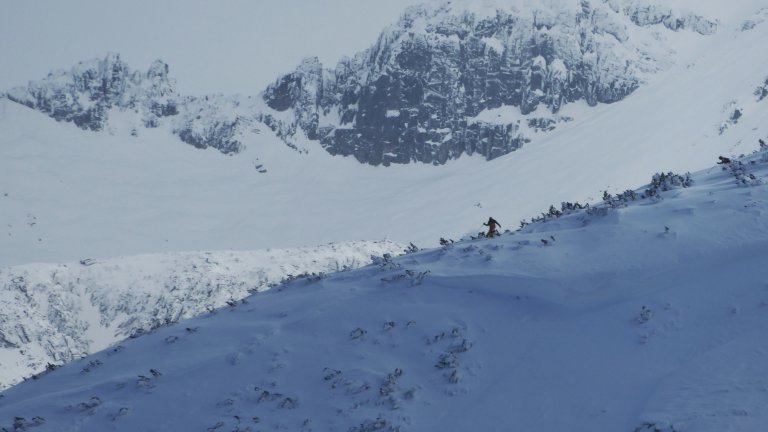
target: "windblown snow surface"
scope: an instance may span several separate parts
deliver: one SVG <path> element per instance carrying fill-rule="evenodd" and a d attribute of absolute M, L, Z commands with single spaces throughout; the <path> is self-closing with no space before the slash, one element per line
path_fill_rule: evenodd
<path fill-rule="evenodd" d="M 765 263 L 768 258 L 768 152 L 693 174 L 693 185 L 682 176 L 657 176 L 654 184 L 594 206 L 526 226 L 523 230 L 492 239 L 468 240 L 391 259 L 382 259 L 362 269 L 295 281 L 202 316 L 124 342 L 9 389 L 0 395 L 0 425 L 7 430 L 50 431 L 310 431 L 664 431 L 764 431 L 768 420 L 768 282 Z"/>
<path fill-rule="evenodd" d="M 362 242 L 334 244 L 302 249 L 277 249 L 258 251 L 223 251 L 153 254 L 101 260 L 83 259 L 78 263 L 56 264 L 27 264 L 0 269 L 0 391 L 42 370 L 48 365 L 58 365 L 100 350 L 129 337 L 236 302 L 254 292 L 266 290 L 288 279 L 305 274 L 319 274 L 353 269 L 370 263 L 372 256 L 403 253 L 405 247 L 392 242 Z"/>

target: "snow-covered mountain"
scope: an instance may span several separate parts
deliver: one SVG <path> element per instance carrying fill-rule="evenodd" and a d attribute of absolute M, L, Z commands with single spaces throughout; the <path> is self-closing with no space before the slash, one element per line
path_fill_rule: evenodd
<path fill-rule="evenodd" d="M 335 244 L 311 248 L 244 252 L 201 252 L 145 255 L 104 260 L 84 259 L 80 263 L 60 264 L 28 264 L 0 269 L 0 367 L 0 390 L 42 371 L 48 366 L 57 366 L 100 350 L 124 339 L 237 302 L 251 294 L 265 290 L 287 279 L 311 274 L 314 278 L 323 273 L 344 271 L 369 264 L 373 256 L 403 254 L 405 247 L 385 241 Z"/>
<path fill-rule="evenodd" d="M 715 34 L 718 22 L 688 9 L 673 8 L 655 3 L 619 0 L 552 0 L 544 2 L 498 0 L 481 2 L 455 1 L 436 2 L 408 9 L 397 23 L 384 30 L 370 49 L 343 59 L 332 69 L 324 68 L 317 58 L 307 58 L 296 70 L 281 77 L 258 97 L 182 96 L 177 93 L 167 64 L 158 59 L 145 74 L 133 70 L 115 54 L 52 73 L 46 78 L 8 91 L 7 98 L 45 113 L 58 120 L 74 122 L 78 127 L 96 131 L 126 129 L 134 135 L 167 121 L 180 139 L 199 148 L 213 147 L 227 154 L 243 150 L 242 134 L 266 124 L 289 146 L 298 150 L 303 139 L 318 141 L 329 154 L 349 156 L 371 165 L 417 162 L 441 164 L 465 154 L 479 154 L 488 160 L 504 155 L 574 118 L 560 112 L 563 105 L 583 100 L 590 106 L 622 100 L 657 72 L 674 65 L 680 41 Z M 490 121 L 482 113 L 503 107 L 514 114 Z"/>
<path fill-rule="evenodd" d="M 190 431 L 321 430 L 325 431 L 524 430 L 559 431 L 763 431 L 768 420 L 768 344 L 768 294 L 765 269 L 768 250 L 768 151 L 688 176 L 664 172 L 636 191 L 611 196 L 587 209 L 571 209 L 497 238 L 460 242 L 394 259 L 382 259 L 363 269 L 290 283 L 207 315 L 156 330 L 13 387 L 0 395 L 0 427 L 17 431 Z"/>
<path fill-rule="evenodd" d="M 249 126 L 253 109 L 238 109 L 242 103 L 247 103 L 248 98 L 226 97 L 219 95 L 196 97 L 179 95 L 175 89 L 175 81 L 169 76 L 169 66 L 161 60 L 154 61 L 146 73 L 133 70 L 116 53 L 110 53 L 104 58 L 83 62 L 69 69 L 56 70 L 42 80 L 30 82 L 27 86 L 14 88 L 7 92 L 6 98 L 42 112 L 59 121 L 72 122 L 79 127 L 86 130 L 139 135 L 144 129 L 157 127 L 166 123 L 181 140 L 198 148 L 213 147 L 226 154 L 236 153 L 242 149 L 242 144 L 238 139 L 238 134 Z"/>
<path fill-rule="evenodd" d="M 278 111 L 292 110 L 295 118 L 289 126 L 304 132 L 309 139 L 318 140 L 330 154 L 352 155 L 361 162 L 373 164 L 420 162 L 440 164 L 465 154 L 479 154 L 488 159 L 504 155 L 531 141 L 533 132 L 546 132 L 573 118 L 558 113 L 563 105 L 583 100 L 590 106 L 622 100 L 645 82 L 648 76 L 674 64 L 674 31 L 710 35 L 717 30 L 716 22 L 689 11 L 675 11 L 668 6 L 643 2 L 559 0 L 542 2 L 522 1 L 447 1 L 410 8 L 397 23 L 386 29 L 370 49 L 340 61 L 334 69 L 324 69 L 316 58 L 306 60 L 295 71 L 278 79 L 263 95 L 269 106 Z M 487 121 L 478 115 L 500 107 L 515 108 L 501 121 Z"/>
<path fill-rule="evenodd" d="M 603 191 L 618 192 L 644 182 L 648 172 L 697 170 L 710 165 L 720 155 L 733 156 L 755 150 L 759 138 L 768 139 L 768 98 L 764 97 L 768 73 L 768 58 L 753 49 L 768 38 L 765 12 L 752 5 L 733 5 L 715 35 L 703 36 L 691 31 L 671 32 L 662 27 L 663 35 L 680 37 L 677 64 L 657 73 L 620 103 L 590 107 L 584 102 L 565 103 L 557 114 L 574 119 L 545 134 L 533 132 L 538 141 L 490 162 L 480 158 L 461 158 L 446 165 L 396 164 L 385 169 L 361 164 L 351 157 L 331 157 L 317 141 L 299 140 L 294 151 L 269 127 L 257 122 L 238 133 L 242 151 L 232 158 L 210 149 L 201 151 L 179 143 L 170 118 L 160 118 L 158 128 L 141 129 L 135 138 L 128 133 L 134 114 L 110 117 L 110 125 L 126 133 L 89 132 L 51 119 L 18 103 L 0 97 L 0 225 L 3 229 L 0 266 L 38 262 L 60 262 L 167 251 L 288 248 L 354 240 L 386 238 L 423 247 L 436 244 L 440 237 L 458 237 L 477 230 L 491 214 L 508 229 L 558 202 L 598 200 Z M 487 122 L 514 122 L 520 111 L 515 106 L 484 110 L 478 117 Z M 202 97 L 193 119 L 199 115 L 201 127 L 218 118 Z M 226 111 L 234 119 L 245 105 L 232 103 Z M 288 121 L 290 112 L 285 110 L 281 121 Z"/>

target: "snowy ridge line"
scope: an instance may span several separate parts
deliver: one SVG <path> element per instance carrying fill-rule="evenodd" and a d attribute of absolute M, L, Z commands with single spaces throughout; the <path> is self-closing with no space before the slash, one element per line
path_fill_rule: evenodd
<path fill-rule="evenodd" d="M 607 210 L 594 213 L 581 210 L 528 225 L 517 232 L 490 239 L 463 241 L 394 258 L 385 255 L 364 268 L 290 283 L 213 313 L 162 328 L 8 389 L 0 397 L 0 428 L 35 431 L 170 430 L 249 431 L 312 430 L 358 432 L 448 430 L 497 430 L 501 427 L 539 431 L 718 432 L 724 430 L 761 432 L 768 421 L 768 348 L 763 330 L 768 326 L 768 283 L 764 272 L 768 234 L 768 151 L 692 174 L 690 187 L 661 188 L 654 197 L 613 205 L 613 200 L 593 206 Z"/>
<path fill-rule="evenodd" d="M 101 260 L 87 259 L 72 264 L 31 264 L 0 268 L 0 349 L 0 389 L 5 388 L 32 374 L 102 349 L 118 341 L 237 302 L 249 295 L 302 275 L 319 275 L 356 268 L 370 263 L 373 256 L 404 253 L 405 246 L 389 241 L 362 241 L 296 249 L 273 249 L 261 251 L 231 251 L 168 253 L 134 256 Z"/>

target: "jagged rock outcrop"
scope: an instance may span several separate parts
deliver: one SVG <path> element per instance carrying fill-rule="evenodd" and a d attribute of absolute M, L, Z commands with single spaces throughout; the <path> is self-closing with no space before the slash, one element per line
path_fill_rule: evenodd
<path fill-rule="evenodd" d="M 109 120 L 114 111 L 134 113 L 130 133 L 138 136 L 141 127 L 152 128 L 167 122 L 180 140 L 199 148 L 213 147 L 228 155 L 242 151 L 242 135 L 264 123 L 291 148 L 303 153 L 302 140 L 318 141 L 332 155 L 354 156 L 360 162 L 374 165 L 415 162 L 442 164 L 466 154 L 492 159 L 511 152 L 530 141 L 530 131 L 549 131 L 572 118 L 558 113 L 567 104 L 582 100 L 591 106 L 622 100 L 642 84 L 646 76 L 670 65 L 673 55 L 657 32 L 690 31 L 705 35 L 715 32 L 718 24 L 692 12 L 681 12 L 650 0 L 562 0 L 539 2 L 522 0 L 452 1 L 409 8 L 397 23 L 384 30 L 371 48 L 339 62 L 333 69 L 325 68 L 317 58 L 307 58 L 292 72 L 280 77 L 255 99 L 237 96 L 180 96 L 164 62 L 157 60 L 146 73 L 133 71 L 115 54 L 50 74 L 46 79 L 9 91 L 7 97 L 63 121 L 70 121 L 87 130 L 111 130 L 118 127 Z M 501 116 L 483 115 L 497 109 L 515 107 Z"/>
<path fill-rule="evenodd" d="M 71 121 L 81 128 L 97 131 L 105 129 L 108 123 L 109 111 L 113 109 L 131 110 L 141 115 L 145 127 L 156 127 L 159 118 L 178 114 L 178 96 L 175 91 L 175 83 L 168 76 L 168 65 L 159 60 L 155 61 L 146 73 L 131 70 L 118 54 L 108 54 L 104 59 L 82 62 L 69 70 L 59 70 L 51 73 L 43 80 L 30 82 L 28 86 L 15 88 L 9 91 L 7 95 L 9 99 L 45 113 L 60 121 Z"/>
<path fill-rule="evenodd" d="M 233 105 L 239 105 L 237 98 L 226 99 L 222 96 L 186 97 L 179 95 L 175 87 L 175 81 L 169 75 L 169 66 L 161 60 L 154 61 L 146 72 L 133 71 L 118 55 L 110 52 L 105 58 L 82 62 L 70 69 L 53 71 L 43 80 L 30 82 L 28 86 L 11 89 L 5 96 L 11 100 L 47 114 L 56 120 L 72 122 L 82 129 L 96 131 L 109 130 L 120 127 L 109 120 L 114 113 L 131 113 L 129 128 L 131 134 L 138 135 L 140 128 L 154 128 L 166 121 L 170 122 L 175 133 L 185 142 L 199 148 L 213 147 L 225 153 L 237 153 L 243 148 L 238 136 L 245 123 L 237 114 L 231 114 Z"/>
<path fill-rule="evenodd" d="M 479 11 L 467 9 L 461 1 L 434 6 L 420 6 L 409 9 L 397 24 L 386 29 L 370 49 L 352 58 L 345 58 L 333 69 L 324 69 L 316 58 L 307 59 L 293 72 L 281 77 L 263 93 L 264 101 L 276 111 L 293 111 L 293 121 L 273 127 L 287 137 L 297 128 L 312 140 L 319 140 L 330 154 L 352 155 L 362 162 L 376 165 L 381 164 L 417 162 L 440 164 L 464 154 L 478 153 L 489 159 L 511 152 L 527 141 L 518 121 L 496 124 L 474 120 L 482 111 L 507 106 L 516 106 L 523 117 L 543 108 L 554 115 L 565 104 L 580 100 L 592 105 L 619 101 L 637 88 L 645 75 L 662 68 L 635 40 L 645 27 L 660 24 L 671 30 L 690 29 L 707 35 L 716 29 L 716 24 L 694 14 L 676 15 L 668 8 L 643 2 L 573 0 L 565 9 L 562 5 L 519 8 L 504 3 Z"/>

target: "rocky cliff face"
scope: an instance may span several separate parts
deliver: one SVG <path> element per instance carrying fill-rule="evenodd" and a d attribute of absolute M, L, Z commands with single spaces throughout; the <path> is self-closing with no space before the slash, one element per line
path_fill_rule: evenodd
<path fill-rule="evenodd" d="M 69 70 L 59 70 L 51 73 L 43 80 L 32 82 L 26 87 L 15 88 L 8 92 L 7 98 L 43 112 L 60 121 L 71 121 L 81 128 L 97 131 L 105 129 L 108 125 L 109 111 L 113 109 L 130 110 L 140 114 L 145 127 L 155 127 L 160 118 L 178 114 L 179 98 L 175 91 L 174 82 L 168 77 L 168 65 L 159 60 L 153 63 L 146 73 L 131 70 L 120 58 L 119 54 L 109 54 L 103 59 L 78 64 Z"/>
<path fill-rule="evenodd" d="M 180 139 L 199 148 L 213 147 L 226 154 L 242 151 L 241 135 L 261 122 L 271 129 L 288 145 L 300 151 L 298 143 L 304 139 L 318 141 L 331 155 L 351 155 L 361 162 L 373 165 L 418 162 L 440 165 L 467 153 L 490 159 L 509 153 L 530 141 L 531 131 L 549 131 L 571 118 L 560 113 L 565 105 L 581 100 L 591 106 L 619 101 L 633 92 L 647 76 L 667 66 L 674 55 L 664 43 L 664 32 L 692 31 L 704 35 L 716 32 L 717 24 L 691 12 L 678 12 L 649 0 L 488 0 L 484 1 L 456 0 L 408 9 L 397 23 L 384 30 L 370 49 L 340 61 L 334 69 L 325 68 L 316 57 L 304 60 L 295 71 L 280 77 L 257 98 L 213 96 L 194 97 L 178 95 L 165 63 L 156 60 L 146 73 L 133 71 L 115 54 L 50 74 L 46 79 L 9 91 L 7 97 L 63 121 L 70 121 L 82 128 L 97 131 L 116 128 L 113 114 L 129 112 L 135 120 L 129 126 L 132 135 L 167 122 Z M 505 109 L 503 117 L 487 115 L 497 109 Z"/>
<path fill-rule="evenodd" d="M 131 134 L 138 135 L 142 128 L 154 128 L 166 122 L 170 123 L 174 132 L 183 141 L 199 148 L 213 147 L 225 153 L 238 153 L 243 147 L 237 136 L 244 124 L 240 116 L 227 109 L 240 103 L 234 99 L 230 100 L 221 96 L 193 97 L 179 95 L 175 88 L 175 82 L 169 75 L 169 66 L 160 60 L 155 61 L 146 72 L 133 71 L 117 54 L 111 53 L 104 58 L 83 62 L 67 70 L 57 70 L 41 80 L 30 82 L 28 86 L 11 89 L 6 95 L 9 99 L 45 113 L 56 120 L 72 122 L 82 129 L 97 131 L 111 131 L 125 126 Z M 113 117 L 119 117 L 121 121 L 116 121 Z"/>
<path fill-rule="evenodd" d="M 418 162 L 442 164 L 463 154 L 479 153 L 488 160 L 513 151 L 527 141 L 520 124 L 552 124 L 553 117 L 565 104 L 582 100 L 591 105 L 621 101 L 641 84 L 645 75 L 661 68 L 661 62 L 644 45 L 647 37 L 661 25 L 668 31 L 692 30 L 705 35 L 716 31 L 716 24 L 693 14 L 676 14 L 668 9 L 645 1 L 583 1 L 542 2 L 535 7 L 504 2 L 472 10 L 471 2 L 453 1 L 434 7 L 421 6 L 409 9 L 397 24 L 386 29 L 370 49 L 352 58 L 343 59 L 334 69 L 324 69 L 317 59 L 307 59 L 293 72 L 282 76 L 263 93 L 264 100 L 273 110 L 293 112 L 293 121 L 280 128 L 302 130 L 310 140 L 319 140 L 330 154 L 353 155 L 362 163 L 379 164 Z M 475 118 L 484 111 L 506 106 L 517 107 L 524 122 L 488 123 Z M 535 112 L 549 113 L 549 118 L 536 118 Z"/>

